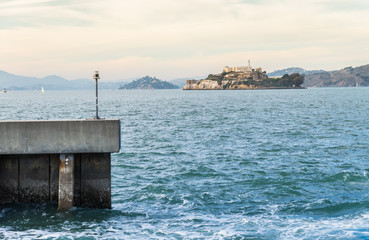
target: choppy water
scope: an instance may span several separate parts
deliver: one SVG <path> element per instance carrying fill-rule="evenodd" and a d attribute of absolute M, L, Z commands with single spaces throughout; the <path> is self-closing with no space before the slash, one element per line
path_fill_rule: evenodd
<path fill-rule="evenodd" d="M 66 213 L 56 213 L 56 204 L 22 205 L 24 204 L 0 206 L 0 238 L 67 239 L 282 239 L 369 239 L 369 103 L 369 88 L 237 91 L 100 91 L 100 116 L 107 118 L 119 118 L 122 122 L 122 151 L 112 155 L 112 210 L 75 209 Z M 39 92 L 10 92 L 0 95 L 0 120 L 23 119 L 81 119 L 94 117 L 94 91 L 77 91 L 55 92 L 50 91 L 43 94 Z"/>

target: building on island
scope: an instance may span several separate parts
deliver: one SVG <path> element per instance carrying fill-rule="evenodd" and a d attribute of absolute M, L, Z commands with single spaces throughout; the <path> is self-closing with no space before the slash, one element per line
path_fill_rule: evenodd
<path fill-rule="evenodd" d="M 225 75 L 224 79 L 232 79 L 236 78 L 240 80 L 248 79 L 261 80 L 267 78 L 266 72 L 261 69 L 263 68 L 257 68 L 253 69 L 251 66 L 250 60 L 248 60 L 248 66 L 244 66 L 232 67 L 227 66 L 223 68 L 223 74 Z"/>
<path fill-rule="evenodd" d="M 248 67 L 250 66 L 245 66 L 231 67 L 227 66 L 223 68 L 223 72 L 227 72 L 225 73 L 232 72 L 252 72 L 252 68 Z"/>
<path fill-rule="evenodd" d="M 250 60 L 248 60 L 248 66 L 244 66 L 232 67 L 226 66 L 223 68 L 223 72 L 226 73 L 233 72 L 242 73 L 250 73 L 254 71 L 262 72 L 262 68 L 259 68 L 253 69 L 251 66 Z"/>
<path fill-rule="evenodd" d="M 230 72 L 252 72 L 253 70 L 250 63 L 250 60 L 248 60 L 248 66 L 244 66 L 232 67 L 226 66 L 223 68 L 223 72 L 227 73 Z"/>

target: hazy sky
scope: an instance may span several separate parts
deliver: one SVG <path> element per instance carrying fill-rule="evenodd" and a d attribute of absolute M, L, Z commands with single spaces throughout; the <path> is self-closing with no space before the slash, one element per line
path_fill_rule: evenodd
<path fill-rule="evenodd" d="M 166 80 L 183 77 L 204 76 L 210 73 L 220 73 L 225 65 L 235 66 L 246 65 L 249 58 L 253 67 L 261 67 L 268 72 L 288 67 L 302 67 L 306 69 L 317 69 L 332 70 L 350 66 L 369 64 L 369 1 L 363 0 L 133 0 L 0 0 L 0 70 L 22 75 L 41 77 L 54 74 L 70 79 L 91 77 L 94 70 L 99 70 L 103 80 L 107 81 L 151 75 Z"/>

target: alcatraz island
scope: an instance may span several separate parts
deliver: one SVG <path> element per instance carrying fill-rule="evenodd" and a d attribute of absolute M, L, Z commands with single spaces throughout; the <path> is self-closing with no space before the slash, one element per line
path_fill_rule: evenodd
<path fill-rule="evenodd" d="M 219 74 L 210 74 L 206 79 L 198 80 L 187 80 L 187 84 L 184 86 L 183 90 L 240 90 L 263 89 L 304 89 L 306 88 L 301 86 L 304 81 L 304 76 L 297 73 L 290 74 L 286 74 L 279 78 L 269 78 L 266 73 L 262 68 L 252 68 L 249 59 L 248 66 L 231 67 L 227 66 L 223 68 L 223 72 Z"/>

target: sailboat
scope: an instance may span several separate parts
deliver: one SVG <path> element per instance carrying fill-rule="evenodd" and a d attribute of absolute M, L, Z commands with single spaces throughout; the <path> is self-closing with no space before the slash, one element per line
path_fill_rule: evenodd
<path fill-rule="evenodd" d="M 41 92 L 44 93 L 45 93 L 44 87 L 42 85 Z"/>

